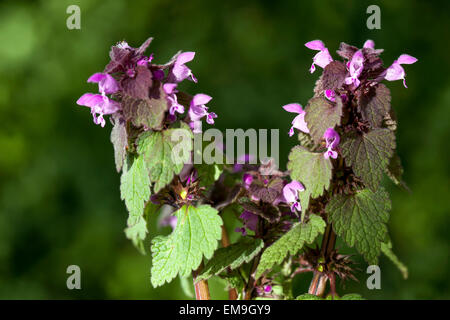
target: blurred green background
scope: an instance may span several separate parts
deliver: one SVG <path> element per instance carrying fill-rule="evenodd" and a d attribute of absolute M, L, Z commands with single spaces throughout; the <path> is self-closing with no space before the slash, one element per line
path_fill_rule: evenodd
<path fill-rule="evenodd" d="M 119 197 L 119 175 L 115 172 L 112 147 L 109 141 L 110 127 L 102 128 L 93 124 L 89 110 L 74 103 L 84 92 L 94 92 L 96 87 L 85 82 L 92 73 L 102 70 L 107 61 L 110 46 L 120 40 L 126 40 L 133 46 L 139 46 L 149 35 L 155 38 L 148 52 L 154 52 L 156 63 L 166 62 L 177 50 L 196 51 L 196 58 L 189 65 L 199 80 L 198 84 L 184 83 L 181 88 L 192 93 L 204 92 L 212 96 L 211 109 L 220 115 L 215 125 L 219 128 L 280 128 L 281 163 L 284 170 L 288 152 L 297 140 L 287 135 L 293 115 L 282 110 L 280 106 L 292 102 L 307 103 L 318 75 L 308 73 L 314 52 L 304 47 L 305 41 L 323 39 L 333 56 L 341 41 L 360 46 L 369 38 L 375 40 L 376 48 L 384 48 L 383 58 L 387 66 L 403 52 L 419 58 L 418 63 L 406 67 L 408 90 L 400 81 L 389 83 L 392 93 L 392 104 L 399 117 L 398 147 L 405 169 L 405 179 L 413 192 L 409 194 L 386 182 L 392 194 L 393 208 L 390 223 L 391 234 L 397 255 L 410 267 L 410 277 L 405 282 L 395 267 L 385 257 L 381 258 L 382 290 L 366 290 L 366 265 L 361 261 L 358 283 L 348 283 L 342 292 L 359 292 L 369 299 L 423 299 L 450 298 L 450 217 L 449 174 L 450 108 L 449 54 L 450 6 L 448 1 L 257 1 L 174 1 L 162 0 L 128 1 L 124 0 L 104 1 L 47 0 L 43 1 L 1 1 L 0 9 L 0 298 L 25 299 L 33 298 L 82 299 L 179 299 L 186 298 L 178 279 L 163 288 L 152 289 L 149 281 L 150 257 L 140 255 L 123 235 L 127 213 Z M 80 265 L 82 272 L 82 290 L 68 290 L 66 268 L 72 264 Z M 81 30 L 68 30 L 66 8 L 73 3 L 81 7 Z M 381 30 L 368 30 L 366 9 L 372 3 L 381 7 Z M 212 282 L 212 298 L 226 298 L 221 282 Z M 299 294 L 309 283 L 309 274 L 296 279 L 294 291 Z M 159 232 L 152 225 L 151 233 Z"/>

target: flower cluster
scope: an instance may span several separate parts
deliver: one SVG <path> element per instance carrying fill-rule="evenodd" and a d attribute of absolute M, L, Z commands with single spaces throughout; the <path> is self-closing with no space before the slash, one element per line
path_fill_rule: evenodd
<path fill-rule="evenodd" d="M 313 96 L 304 107 L 298 103 L 285 104 L 282 109 L 294 115 L 288 135 L 293 136 L 298 129 L 299 144 L 290 151 L 287 171 L 280 171 L 274 159 L 258 159 L 255 155 L 243 154 L 236 158 L 237 163 L 191 164 L 199 149 L 193 151 L 194 133 L 201 132 L 203 120 L 212 125 L 217 115 L 206 105 L 213 99 L 207 94 L 188 95 L 178 88 L 183 80 L 198 82 L 187 64 L 194 59 L 195 52 L 179 52 L 167 64 L 153 64 L 154 56 L 144 54 L 152 39 L 150 38 L 137 48 L 130 47 L 125 41 L 111 47 L 111 60 L 102 72 L 93 74 L 87 81 L 98 85 L 98 93 L 84 93 L 76 103 L 90 108 L 95 123 L 105 127 L 105 115 L 111 115 L 113 126 L 111 137 L 118 172 L 122 171 L 120 192 L 129 213 L 125 232 L 139 250 L 145 251 L 148 215 L 159 213 L 159 227 L 170 226 L 173 232 L 170 236 L 153 237 L 151 242 L 152 258 L 151 281 L 155 287 L 171 281 L 178 275 L 193 273 L 195 283 L 210 276 L 217 265 L 224 267 L 216 274 L 228 281 L 230 296 L 293 299 L 287 285 L 298 272 L 314 272 L 310 292 L 322 297 L 328 280 L 331 296 L 336 296 L 336 278 L 343 280 L 353 277 L 350 257 L 334 248 L 337 235 L 356 249 L 370 264 L 374 264 L 383 247 L 390 251 L 386 226 L 390 207 L 388 195 L 380 185 L 385 172 L 397 185 L 402 185 L 400 160 L 395 153 L 395 114 L 391 107 L 391 92 L 381 81 L 402 80 L 406 88 L 406 75 L 402 65 L 416 63 L 416 58 L 403 54 L 386 69 L 379 56 L 384 50 L 376 49 L 373 40 L 367 40 L 360 49 L 342 42 L 337 53 L 342 59 L 335 60 L 321 40 L 306 42 L 305 47 L 317 51 L 310 69 L 312 74 L 319 66 L 323 71 L 316 83 Z M 244 237 L 231 245 L 222 218 L 228 213 L 234 213 L 240 224 L 235 230 Z M 172 137 L 181 130 L 188 135 L 176 143 Z M 184 156 L 177 163 L 172 156 L 181 149 Z M 213 255 L 222 236 L 223 247 Z M 321 247 L 308 247 L 321 238 Z M 226 147 L 218 142 L 217 152 Z M 349 232 L 358 236 L 349 240 Z M 186 246 L 186 234 L 189 239 L 189 251 Z M 317 286 L 323 279 L 326 285 Z M 169 264 L 172 272 L 165 270 Z"/>
<path fill-rule="evenodd" d="M 176 54 L 168 63 L 160 65 L 152 63 L 154 57 L 152 53 L 150 56 L 143 55 L 153 38 L 149 38 L 138 48 L 132 48 L 124 40 L 111 48 L 110 56 L 111 60 L 102 73 L 96 73 L 89 77 L 88 82 L 98 84 L 99 93 L 86 93 L 78 99 L 77 104 L 90 108 L 95 124 L 100 124 L 103 128 L 105 124 L 104 115 L 120 114 L 120 117 L 131 121 L 136 127 L 142 127 L 146 130 L 151 129 L 161 129 L 163 122 L 174 122 L 177 118 L 177 114 L 182 116 L 185 112 L 185 107 L 189 108 L 186 120 L 195 131 L 201 130 L 201 118 L 206 117 L 207 124 L 214 124 L 214 119 L 218 116 L 213 112 L 208 112 L 208 107 L 204 106 L 213 98 L 204 94 L 198 94 L 191 98 L 190 105 L 185 101 L 180 101 L 181 94 L 178 89 L 178 84 L 187 79 L 194 82 L 198 82 L 191 70 L 186 64 L 194 59 L 195 52 L 184 52 Z M 152 110 L 154 104 L 152 100 L 166 101 L 162 108 L 166 115 L 159 121 L 143 121 L 140 117 L 144 114 L 160 113 L 161 110 Z M 149 127 L 148 122 L 154 123 Z M 141 106 L 146 103 L 146 107 Z"/>
<path fill-rule="evenodd" d="M 417 59 L 407 54 L 403 54 L 386 69 L 383 68 L 381 59 L 377 56 L 384 51 L 381 49 L 375 49 L 374 41 L 370 40 L 366 41 L 361 49 L 342 43 L 338 54 L 343 58 L 347 60 L 343 66 L 339 61 L 335 61 L 321 40 L 314 40 L 304 44 L 308 49 L 319 51 L 314 57 L 310 70 L 312 74 L 318 66 L 325 70 L 318 84 L 319 91 L 317 94 L 324 97 L 331 102 L 336 103 L 337 98 L 345 105 L 352 96 L 362 96 L 364 91 L 383 80 L 393 81 L 398 80 L 402 80 L 406 88 L 405 75 L 405 71 L 401 65 L 415 63 Z M 304 133 L 310 133 L 308 121 L 306 119 L 306 112 L 299 103 L 292 103 L 282 107 L 287 111 L 298 115 L 293 119 L 292 125 L 289 131 L 289 136 L 294 135 L 294 128 L 299 130 Z M 336 130 L 330 127 L 326 129 L 323 134 L 326 150 L 323 155 L 326 159 L 331 158 L 336 159 L 338 156 L 338 146 L 341 138 Z M 323 84 L 329 78 L 336 82 L 339 81 L 339 85 L 332 88 L 325 88 Z"/>

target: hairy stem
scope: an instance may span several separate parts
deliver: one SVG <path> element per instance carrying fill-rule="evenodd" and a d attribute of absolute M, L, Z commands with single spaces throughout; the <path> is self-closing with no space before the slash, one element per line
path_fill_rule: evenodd
<path fill-rule="evenodd" d="M 197 270 L 193 271 L 193 277 L 195 292 L 196 300 L 211 300 L 209 288 L 207 280 L 202 280 L 196 283 L 195 280 L 197 276 L 201 271 L 203 268 L 203 263 L 202 263 Z"/>
<path fill-rule="evenodd" d="M 222 246 L 225 247 L 226 247 L 230 245 L 230 243 L 227 231 L 224 225 L 222 225 L 222 240 L 221 238 Z M 232 288 L 230 290 L 229 288 L 228 294 L 229 300 L 237 300 L 238 296 L 236 289 Z"/>
<path fill-rule="evenodd" d="M 320 255 L 324 262 L 327 262 L 329 256 L 333 250 L 335 245 L 336 239 L 336 234 L 333 232 L 331 224 L 327 224 L 327 226 L 322 240 L 321 249 L 321 253 Z M 309 294 L 313 294 L 322 297 L 324 294 L 326 289 L 326 285 L 328 278 L 327 274 L 319 270 L 315 270 L 313 276 L 308 292 Z M 336 288 L 331 288 L 334 290 Z M 335 292 L 332 293 L 335 294 Z"/>
<path fill-rule="evenodd" d="M 255 277 L 255 273 L 260 260 L 261 255 L 260 254 L 253 260 L 253 264 L 250 272 L 249 279 L 244 289 L 245 293 L 244 299 L 247 300 L 251 300 L 252 298 L 253 291 L 256 280 Z"/>

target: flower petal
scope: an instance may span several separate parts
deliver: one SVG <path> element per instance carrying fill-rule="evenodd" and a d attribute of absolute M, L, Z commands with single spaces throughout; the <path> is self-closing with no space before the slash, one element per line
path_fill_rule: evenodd
<path fill-rule="evenodd" d="M 324 43 L 320 40 L 314 40 L 306 43 L 305 44 L 306 47 L 312 50 L 324 50 L 325 48 L 325 47 Z"/>
<path fill-rule="evenodd" d="M 92 75 L 88 78 L 87 82 L 90 83 L 97 83 L 104 79 L 106 76 L 106 74 L 102 73 L 96 73 Z"/>
<path fill-rule="evenodd" d="M 400 64 L 412 64 L 418 61 L 418 59 L 407 54 L 401 54 L 397 60 L 397 62 Z"/>
<path fill-rule="evenodd" d="M 175 64 L 184 64 L 193 60 L 195 55 L 195 52 L 182 52 L 177 58 Z"/>
<path fill-rule="evenodd" d="M 363 46 L 365 48 L 369 48 L 374 49 L 375 46 L 374 41 L 369 39 L 369 40 L 366 41 Z"/>
<path fill-rule="evenodd" d="M 76 103 L 79 105 L 90 107 L 92 107 L 91 108 L 96 106 L 103 102 L 103 96 L 99 94 L 87 93 L 86 93 L 78 99 Z"/>
<path fill-rule="evenodd" d="M 284 106 L 283 105 L 283 109 L 288 112 L 296 113 L 300 113 L 304 112 L 301 105 L 297 103 L 290 103 L 292 104 L 288 104 Z"/>
<path fill-rule="evenodd" d="M 213 98 L 208 95 L 204 94 L 196 94 L 193 98 L 191 102 L 191 106 L 194 105 L 199 106 L 197 105 L 202 105 L 206 104 Z"/>
<path fill-rule="evenodd" d="M 296 128 L 305 133 L 309 133 L 309 128 L 308 130 L 307 124 L 305 120 L 305 112 L 302 112 L 302 113 L 296 116 L 292 122 L 292 126 L 295 128 Z"/>

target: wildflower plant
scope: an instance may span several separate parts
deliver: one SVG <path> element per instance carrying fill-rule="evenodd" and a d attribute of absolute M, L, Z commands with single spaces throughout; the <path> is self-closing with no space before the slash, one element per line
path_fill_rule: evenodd
<path fill-rule="evenodd" d="M 392 108 L 390 92 L 384 81 L 402 80 L 406 88 L 404 66 L 418 60 L 404 53 L 386 69 L 380 57 L 383 49 L 375 49 L 374 42 L 368 39 L 361 49 L 342 42 L 337 53 L 340 58 L 335 61 L 322 41 L 314 40 L 305 44 L 307 48 L 317 51 L 309 72 L 323 70 L 316 83 L 313 96 L 303 108 L 298 102 L 285 105 L 283 110 L 295 114 L 288 136 L 292 137 L 297 131 L 299 143 L 290 152 L 286 172 L 279 171 L 271 159 L 254 163 L 251 155 L 241 156 L 236 163 L 191 163 L 195 155 L 194 136 L 201 133 L 203 123 L 213 124 L 217 114 L 209 110 L 210 96 L 202 93 L 191 95 L 182 91 L 179 86 L 184 80 L 198 82 L 187 64 L 194 59 L 195 52 L 179 52 L 166 64 L 155 64 L 153 55 L 144 54 L 151 42 L 151 37 L 136 49 L 121 41 L 110 49 L 110 61 L 102 72 L 93 74 L 87 81 L 98 84 L 98 93 L 85 93 L 76 103 L 90 108 L 95 123 L 105 127 L 107 114 L 112 125 L 111 138 L 114 150 L 116 168 L 121 174 L 120 194 L 129 212 L 125 234 L 142 253 L 151 252 L 151 284 L 155 287 L 168 283 L 178 276 L 185 282 L 187 276 L 192 275 L 197 299 L 209 299 L 208 278 L 219 277 L 226 281 L 230 299 L 319 299 L 329 297 L 333 299 L 358 299 L 358 294 L 338 296 L 336 280 L 355 279 L 353 259 L 335 247 L 337 236 L 349 247 L 354 247 L 369 264 L 376 264 L 382 252 L 395 263 L 406 278 L 408 270 L 393 253 L 387 227 L 391 205 L 388 193 L 380 184 L 385 173 L 397 185 L 407 188 L 402 179 L 403 170 L 396 152 L 396 118 Z M 293 276 L 307 272 L 313 273 L 310 288 L 304 295 L 293 297 L 291 287 Z M 172 226 L 170 235 L 148 235 L 149 216 L 159 215 L 160 226 Z M 234 219 L 240 227 L 230 230 L 224 224 L 224 216 Z M 229 232 L 238 232 L 239 240 L 230 245 Z M 151 237 L 150 246 L 144 241 Z"/>

